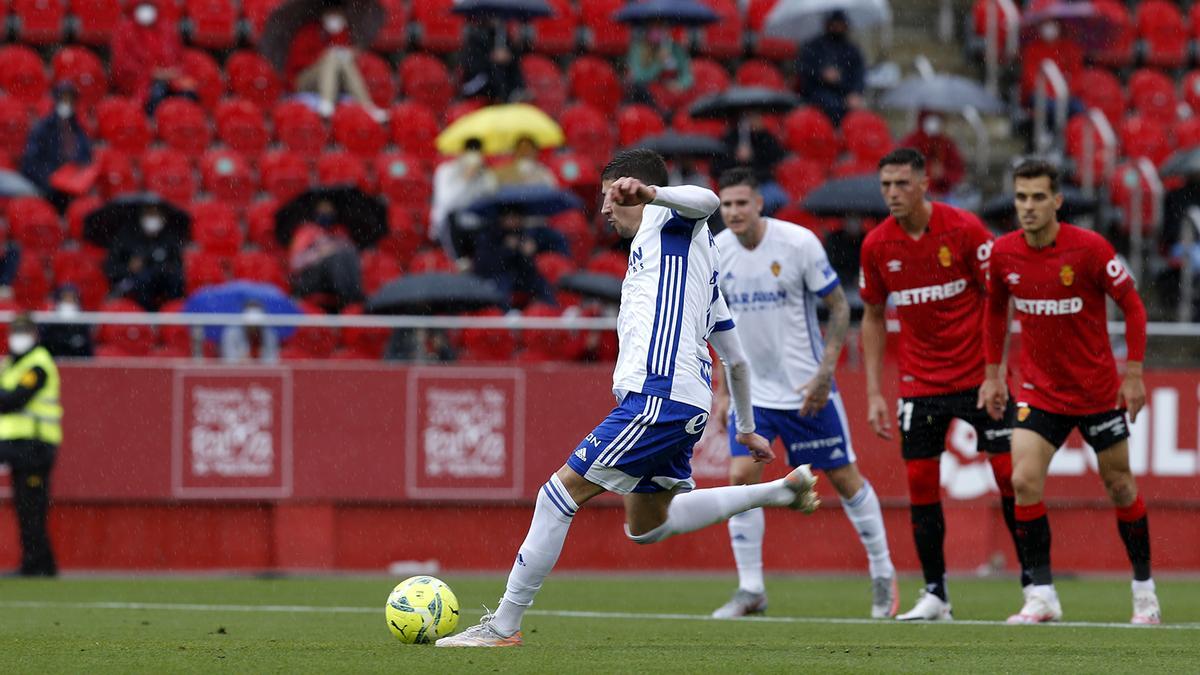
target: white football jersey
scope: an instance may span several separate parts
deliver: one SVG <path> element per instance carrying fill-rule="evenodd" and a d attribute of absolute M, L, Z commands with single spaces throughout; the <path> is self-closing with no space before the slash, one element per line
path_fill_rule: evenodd
<path fill-rule="evenodd" d="M 818 238 L 805 227 L 772 218 L 763 218 L 765 225 L 764 237 L 753 250 L 746 250 L 729 229 L 716 235 L 720 258 L 720 288 L 739 327 L 739 335 L 751 365 L 753 406 L 773 409 L 796 410 L 804 400 L 797 390 L 817 373 L 824 347 L 816 312 L 817 302 L 837 286 L 839 281 Z"/>
<path fill-rule="evenodd" d="M 627 272 L 622 285 L 622 296 L 618 322 L 619 353 L 614 374 L 613 392 L 620 401 L 631 391 L 656 396 L 710 410 L 712 361 L 706 339 L 715 330 L 727 330 L 733 327 L 732 317 L 718 289 L 717 249 L 706 219 L 719 205 L 719 199 L 709 190 L 693 186 L 659 187 L 657 200 L 644 208 L 641 226 L 632 241 Z"/>

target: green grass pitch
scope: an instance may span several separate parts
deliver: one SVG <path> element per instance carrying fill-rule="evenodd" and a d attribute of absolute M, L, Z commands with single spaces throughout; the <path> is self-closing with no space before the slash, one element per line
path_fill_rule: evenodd
<path fill-rule="evenodd" d="M 703 618 L 731 593 L 732 576 L 585 576 L 552 574 L 525 623 L 526 646 L 518 649 L 452 650 L 403 645 L 392 638 L 385 626 L 383 604 L 396 578 L 327 577 L 263 580 L 244 578 L 141 578 L 77 577 L 54 581 L 0 580 L 0 673 L 348 672 L 427 673 L 476 672 L 559 673 L 653 673 L 1030 672 L 1179 673 L 1200 671 L 1200 582 L 1164 579 L 1158 586 L 1167 624 L 1156 628 L 1127 627 L 1131 604 L 1127 580 L 1061 580 L 1058 585 L 1068 625 L 1010 627 L 994 623 L 1018 609 L 1021 596 L 1013 580 L 953 579 L 950 586 L 957 624 L 917 625 L 867 621 L 867 581 L 842 577 L 781 577 L 768 579 L 771 609 L 765 621 L 712 621 Z M 483 602 L 493 607 L 503 588 L 502 577 L 446 574 L 441 576 L 456 591 L 462 607 L 462 628 L 478 620 Z M 908 578 L 901 584 L 904 609 L 915 599 L 920 581 Z"/>

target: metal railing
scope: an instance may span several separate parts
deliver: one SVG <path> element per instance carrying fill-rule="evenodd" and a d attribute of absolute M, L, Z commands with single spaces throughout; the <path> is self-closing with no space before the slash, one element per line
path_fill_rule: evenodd
<path fill-rule="evenodd" d="M 1147 226 L 1152 232 L 1157 232 L 1162 223 L 1164 188 L 1157 170 L 1152 161 L 1145 157 L 1136 159 L 1131 170 L 1136 179 L 1131 187 L 1130 213 L 1130 272 L 1136 281 L 1142 282 L 1142 274 L 1145 264 L 1145 237 Z M 1151 205 L 1151 215 L 1150 222 L 1145 222 L 1145 194 L 1147 188 L 1150 193 Z"/>
<path fill-rule="evenodd" d="M 1062 72 L 1055 62 L 1049 59 L 1045 59 L 1041 62 L 1035 82 L 1033 103 L 1035 155 L 1047 155 L 1052 148 L 1061 154 L 1063 137 L 1065 133 L 1070 95 L 1068 85 Z M 1047 130 L 1047 107 L 1053 95 L 1055 126 L 1053 135 Z"/>
<path fill-rule="evenodd" d="M 1086 196 L 1095 198 L 1097 191 L 1097 184 L 1106 185 L 1115 171 L 1116 159 L 1117 138 L 1106 115 L 1099 108 L 1093 108 L 1087 111 L 1087 119 L 1091 129 L 1085 128 L 1083 139 L 1083 167 L 1081 167 L 1081 189 Z M 1097 134 L 1100 138 L 1103 152 L 1102 175 L 1097 177 L 1095 173 L 1096 139 Z"/>
<path fill-rule="evenodd" d="M 1006 59 L 1010 61 L 1016 57 L 1018 49 L 1018 37 L 1020 14 L 1013 0 L 997 0 L 986 4 L 985 25 L 985 85 L 988 91 L 994 95 L 999 95 L 999 81 L 1000 59 L 999 29 L 1001 17 L 1005 23 L 1006 38 L 1004 48 Z"/>

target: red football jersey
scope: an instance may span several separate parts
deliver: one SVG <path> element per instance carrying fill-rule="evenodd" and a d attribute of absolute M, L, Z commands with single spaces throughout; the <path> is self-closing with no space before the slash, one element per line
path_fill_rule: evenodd
<path fill-rule="evenodd" d="M 867 235 L 862 247 L 859 279 L 860 295 L 865 303 L 880 305 L 891 299 L 897 309 L 900 325 L 900 395 L 904 398 L 950 394 L 979 387 L 984 375 L 982 332 L 987 273 L 993 238 L 975 215 L 935 201 L 927 230 L 915 240 L 890 216 Z"/>
<path fill-rule="evenodd" d="M 1108 242 L 1094 232 L 1063 223 L 1054 243 L 1041 249 L 1032 248 L 1019 230 L 1000 237 L 993 248 L 989 292 L 988 363 L 999 363 L 1005 321 L 999 315 L 1006 312 L 1010 296 L 1022 331 L 1020 365 L 1023 383 L 1019 401 L 1054 414 L 1085 415 L 1114 410 L 1120 383 L 1107 331 L 1106 294 L 1126 308 L 1131 300 L 1141 307 L 1132 279 Z M 1142 354 L 1136 354 L 1131 338 L 1129 359 L 1141 361 Z M 1138 330 L 1130 326 L 1131 337 Z"/>

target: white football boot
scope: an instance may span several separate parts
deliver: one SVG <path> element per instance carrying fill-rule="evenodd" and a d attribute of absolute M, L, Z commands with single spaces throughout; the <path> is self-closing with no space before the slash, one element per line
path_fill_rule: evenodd
<path fill-rule="evenodd" d="M 1161 621 L 1161 613 L 1158 600 L 1154 590 L 1135 590 L 1133 594 L 1133 615 L 1130 623 L 1141 625 L 1158 625 Z"/>
<path fill-rule="evenodd" d="M 1025 602 L 1019 613 L 1010 616 L 1007 620 L 1007 624 L 1033 624 L 1059 621 L 1062 617 L 1062 609 L 1056 591 L 1052 585 L 1042 586 L 1029 585 L 1023 589 Z"/>
<path fill-rule="evenodd" d="M 953 621 L 952 610 L 950 603 L 923 589 L 922 593 L 915 606 L 909 611 L 895 617 L 900 621 Z"/>
<path fill-rule="evenodd" d="M 895 617 L 899 607 L 899 591 L 895 575 L 888 577 L 883 577 L 872 579 L 872 600 L 871 617 L 877 619 L 885 619 Z"/>
<path fill-rule="evenodd" d="M 493 614 L 486 614 L 481 618 L 480 623 L 457 634 L 441 638 L 434 643 L 438 647 L 514 647 L 523 645 L 522 634 L 519 630 L 510 636 L 505 636 L 498 632 L 492 624 Z"/>
<path fill-rule="evenodd" d="M 810 465 L 806 464 L 793 469 L 784 479 L 784 485 L 795 494 L 795 498 L 788 504 L 788 508 L 810 514 L 817 510 L 820 505 L 820 501 L 815 489 L 817 477 L 812 474 Z"/>
<path fill-rule="evenodd" d="M 712 618 L 729 619 L 752 615 L 760 615 L 766 612 L 767 606 L 767 597 L 765 592 L 759 593 L 744 590 L 739 588 L 730 600 L 712 613 Z"/>

